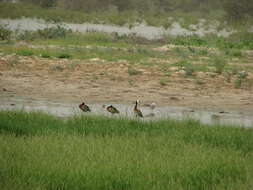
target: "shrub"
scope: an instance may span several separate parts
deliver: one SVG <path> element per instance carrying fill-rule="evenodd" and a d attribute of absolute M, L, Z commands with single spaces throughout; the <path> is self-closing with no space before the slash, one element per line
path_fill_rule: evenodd
<path fill-rule="evenodd" d="M 185 75 L 188 76 L 192 76 L 194 72 L 194 69 L 192 65 L 187 65 L 189 66 L 186 66 L 184 70 L 185 70 Z"/>
<path fill-rule="evenodd" d="M 64 69 L 61 65 L 55 64 L 54 65 L 50 65 L 49 69 L 53 71 L 62 71 Z"/>
<path fill-rule="evenodd" d="M 39 31 L 37 32 L 39 36 L 40 37 L 48 39 L 57 38 L 63 38 L 65 37 L 67 33 L 71 32 L 71 30 L 69 30 L 61 26 L 57 25 L 56 27 L 46 28 L 41 30 L 37 30 Z"/>
<path fill-rule="evenodd" d="M 220 58 L 215 58 L 213 62 L 213 66 L 215 67 L 215 72 L 219 74 L 221 74 L 224 70 L 224 69 L 227 64 L 227 63 L 224 59 Z"/>
<path fill-rule="evenodd" d="M 47 53 L 42 53 L 41 56 L 43 58 L 50 58 L 51 56 Z"/>
<path fill-rule="evenodd" d="M 31 50 L 27 49 L 22 49 L 17 51 L 17 55 L 25 56 L 29 56 L 33 55 L 33 52 Z"/>
<path fill-rule="evenodd" d="M 162 86 L 166 86 L 167 85 L 167 81 L 162 79 L 161 81 L 160 79 L 160 85 Z"/>
<path fill-rule="evenodd" d="M 246 79 L 248 75 L 248 73 L 244 71 L 239 72 L 237 74 L 237 78 L 242 79 Z"/>
<path fill-rule="evenodd" d="M 4 27 L 0 25 L 0 39 L 3 40 L 9 40 L 12 32 Z"/>
<path fill-rule="evenodd" d="M 128 74 L 131 75 L 139 75 L 143 73 L 143 72 L 132 68 L 128 68 Z"/>
<path fill-rule="evenodd" d="M 235 88 L 240 88 L 242 84 L 242 80 L 243 79 L 237 78 L 234 83 Z"/>
<path fill-rule="evenodd" d="M 70 54 L 66 53 L 62 53 L 56 56 L 58 58 L 71 58 L 72 56 Z"/>

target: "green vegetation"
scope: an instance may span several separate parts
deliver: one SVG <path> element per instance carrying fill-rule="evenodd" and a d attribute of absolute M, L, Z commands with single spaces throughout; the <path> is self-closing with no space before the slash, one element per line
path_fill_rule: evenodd
<path fill-rule="evenodd" d="M 214 35 L 208 35 L 203 37 L 193 36 L 178 36 L 174 38 L 168 37 L 168 39 L 167 43 L 178 45 L 187 46 L 201 46 L 217 48 L 224 50 L 243 49 L 253 49 L 253 33 L 249 32 L 239 32 L 231 35 L 227 38 L 222 37 L 218 37 Z"/>
<path fill-rule="evenodd" d="M 166 86 L 168 82 L 167 80 L 161 79 L 160 82 L 161 87 L 162 86 Z"/>
<path fill-rule="evenodd" d="M 224 58 L 218 57 L 214 59 L 213 60 L 213 65 L 215 68 L 215 72 L 219 74 L 221 74 L 224 70 L 224 69 L 227 64 L 226 60 Z"/>
<path fill-rule="evenodd" d="M 239 128 L 235 127 L 207 126 L 202 125 L 198 122 L 189 120 L 180 122 L 169 120 L 164 120 L 153 122 L 145 122 L 120 118 L 115 119 L 97 116 L 78 116 L 65 120 L 41 113 L 28 113 L 17 111 L 0 111 L 0 188 L 4 190 L 11 189 L 109 189 L 182 189 L 196 190 L 207 189 L 223 190 L 227 189 L 232 190 L 240 189 L 251 190 L 253 174 L 253 164 L 252 155 L 253 133 L 252 129 Z"/>
<path fill-rule="evenodd" d="M 18 54 L 16 55 L 26 56 L 30 56 L 34 54 L 32 50 L 26 49 L 19 49 L 16 53 Z"/>
<path fill-rule="evenodd" d="M 30 55 L 34 55 L 41 56 L 46 55 L 46 57 L 49 57 L 54 58 L 52 57 L 61 58 L 70 58 L 85 59 L 98 58 L 103 59 L 107 61 L 111 61 L 126 60 L 130 62 L 136 62 L 150 58 L 166 58 L 167 56 L 165 53 L 161 52 L 157 52 L 153 50 L 142 51 L 131 49 L 128 50 L 124 49 L 107 48 L 99 47 L 90 48 L 82 47 L 74 47 L 56 48 L 58 47 L 52 48 L 31 48 L 27 46 L 16 46 L 10 45 L 6 44 L 8 45 L 3 45 L 0 47 L 0 51 L 7 53 L 16 53 L 19 55 L 27 56 Z"/>
<path fill-rule="evenodd" d="M 41 8 L 36 0 L 35 4 L 27 3 L 0 3 L 0 18 L 19 18 L 23 16 L 25 17 L 40 18 L 44 19 L 48 21 L 61 22 L 67 22 L 82 23 L 86 22 L 99 23 L 108 23 L 120 25 L 124 25 L 126 24 L 131 28 L 134 24 L 143 22 L 144 20 L 151 25 L 162 26 L 166 27 L 170 26 L 171 22 L 167 17 L 173 17 L 184 25 L 188 25 L 192 23 L 197 21 L 200 15 L 204 18 L 209 18 L 210 14 L 205 14 L 205 12 L 196 11 L 188 13 L 184 11 L 179 11 L 175 10 L 169 11 L 150 11 L 142 7 L 147 1 L 142 1 L 140 6 L 134 1 L 130 2 L 139 9 L 141 7 L 141 11 L 130 8 L 126 9 L 110 7 L 107 8 L 103 4 L 107 3 L 107 6 L 111 6 L 105 1 L 99 2 L 95 1 L 82 3 L 84 2 L 71 1 L 65 2 L 58 4 L 57 8 Z M 218 14 L 214 9 L 212 15 L 219 19 L 224 16 L 224 13 Z M 81 6 L 73 5 L 72 4 L 76 3 L 81 3 Z M 181 17 L 185 18 L 184 21 L 176 18 Z M 93 7 L 89 8 L 90 2 Z M 101 10 L 97 10 L 98 7 Z M 126 2 L 123 3 L 127 5 Z M 103 5 L 101 8 L 100 5 Z"/>
<path fill-rule="evenodd" d="M 11 31 L 7 29 L 3 26 L 0 25 L 0 40 L 9 40 L 12 32 Z"/>
<path fill-rule="evenodd" d="M 142 74 L 142 71 L 137 70 L 133 68 L 128 68 L 128 73 L 130 76 L 133 75 L 138 75 Z"/>

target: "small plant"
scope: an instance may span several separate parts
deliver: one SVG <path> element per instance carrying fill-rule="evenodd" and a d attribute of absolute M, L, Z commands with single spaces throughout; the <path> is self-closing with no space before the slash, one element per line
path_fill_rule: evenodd
<path fill-rule="evenodd" d="M 128 82 L 130 86 L 133 86 L 134 85 L 134 81 L 131 79 L 129 79 Z"/>
<path fill-rule="evenodd" d="M 244 81 L 246 82 L 246 86 L 248 89 L 252 89 L 253 87 L 253 79 L 248 80 Z"/>
<path fill-rule="evenodd" d="M 58 55 L 55 57 L 60 58 L 67 58 L 68 59 L 72 57 L 70 54 L 66 53 L 62 53 Z"/>
<path fill-rule="evenodd" d="M 242 52 L 240 50 L 234 49 L 227 49 L 225 52 L 226 55 L 237 57 L 242 57 Z"/>
<path fill-rule="evenodd" d="M 0 39 L 3 40 L 9 40 L 12 32 L 4 27 L 0 25 Z"/>
<path fill-rule="evenodd" d="M 92 74 L 91 79 L 93 81 L 95 81 L 99 79 L 97 75 L 96 74 Z"/>
<path fill-rule="evenodd" d="M 166 86 L 168 81 L 163 79 L 161 79 L 159 83 L 160 83 L 161 86 Z"/>
<path fill-rule="evenodd" d="M 235 88 L 241 88 L 242 82 L 246 80 L 243 79 L 246 79 L 248 75 L 248 73 L 244 71 L 240 71 L 242 72 L 238 72 L 236 78 L 235 82 L 234 83 Z"/>
<path fill-rule="evenodd" d="M 195 83 L 199 85 L 203 85 L 204 83 L 204 81 L 198 78 L 196 78 L 195 81 Z"/>
<path fill-rule="evenodd" d="M 195 48 L 191 47 L 192 46 L 188 46 L 188 50 L 192 53 L 195 53 L 196 52 Z"/>
<path fill-rule="evenodd" d="M 171 72 L 166 72 L 165 71 L 164 76 L 169 77 L 171 76 Z"/>
<path fill-rule="evenodd" d="M 237 78 L 234 83 L 234 87 L 238 89 L 241 88 L 242 83 L 242 79 L 238 78 Z"/>
<path fill-rule="evenodd" d="M 207 56 L 208 54 L 208 50 L 206 49 L 202 49 L 199 51 L 199 55 L 203 56 Z"/>
<path fill-rule="evenodd" d="M 216 58 L 215 60 L 214 58 L 213 65 L 215 68 L 215 72 L 219 74 L 221 74 L 224 70 L 224 69 L 227 64 L 227 63 L 224 59 L 220 58 Z"/>
<path fill-rule="evenodd" d="M 8 65 L 12 66 L 12 67 L 16 65 L 20 64 L 19 60 L 17 56 L 12 57 L 11 59 L 9 59 L 7 63 L 8 63 Z"/>
<path fill-rule="evenodd" d="M 56 71 L 63 71 L 64 68 L 60 65 L 56 64 L 52 65 L 51 64 L 49 68 L 51 69 L 49 70 Z"/>
<path fill-rule="evenodd" d="M 225 81 L 229 83 L 231 82 L 232 73 L 227 71 L 225 72 L 223 73 L 225 74 L 223 74 L 225 78 Z"/>
<path fill-rule="evenodd" d="M 48 39 L 57 38 L 64 38 L 68 32 L 71 32 L 71 30 L 69 30 L 63 27 L 58 25 L 57 27 L 46 28 L 41 30 L 38 30 L 38 36 L 44 38 Z"/>
<path fill-rule="evenodd" d="M 72 62 L 68 64 L 67 67 L 67 68 L 72 70 L 73 69 L 80 64 L 77 62 Z"/>
<path fill-rule="evenodd" d="M 24 56 L 29 56 L 33 55 L 33 52 L 31 50 L 27 49 L 21 49 L 17 51 L 17 55 Z"/>
<path fill-rule="evenodd" d="M 249 74 L 245 71 L 242 71 L 237 73 L 237 78 L 242 79 L 246 79 L 248 75 Z"/>
<path fill-rule="evenodd" d="M 51 56 L 47 53 L 42 53 L 41 56 L 43 58 L 50 58 Z"/>
<path fill-rule="evenodd" d="M 128 73 L 130 76 L 133 75 L 141 75 L 143 72 L 132 68 L 128 68 Z"/>
<path fill-rule="evenodd" d="M 182 60 L 177 62 L 171 65 L 174 65 L 172 66 L 186 67 L 190 64 L 185 60 Z"/>
<path fill-rule="evenodd" d="M 26 31 L 23 31 L 19 33 L 18 32 L 17 39 L 20 40 L 24 40 L 29 41 L 33 40 L 37 37 L 36 34 L 38 33 L 34 32 L 25 30 Z"/>
<path fill-rule="evenodd" d="M 194 72 L 194 68 L 190 65 L 186 67 L 185 67 L 184 71 L 185 69 L 185 75 L 188 76 L 192 76 Z"/>

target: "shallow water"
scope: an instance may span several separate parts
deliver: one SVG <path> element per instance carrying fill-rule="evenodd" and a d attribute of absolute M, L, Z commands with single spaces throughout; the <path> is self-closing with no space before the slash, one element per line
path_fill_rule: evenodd
<path fill-rule="evenodd" d="M 66 118 L 70 117 L 74 115 L 84 114 L 107 115 L 105 116 L 135 118 L 133 113 L 133 109 L 134 105 L 113 104 L 120 112 L 119 116 L 113 115 L 108 112 L 103 108 L 103 104 L 88 104 L 92 111 L 92 113 L 85 113 L 81 111 L 78 107 L 78 103 L 70 103 L 52 102 L 45 99 L 34 99 L 20 98 L 10 97 L 8 98 L 1 98 L 0 103 L 0 109 L 5 110 L 16 110 L 22 109 L 28 111 L 41 111 L 55 115 L 61 117 Z M 253 127 L 253 113 L 249 114 L 241 113 L 237 112 L 221 113 L 210 110 L 201 110 L 193 109 L 189 107 L 174 107 L 170 106 L 156 107 L 153 111 L 150 107 L 144 106 L 140 106 L 141 111 L 142 111 L 144 116 L 143 120 L 151 120 L 160 119 L 171 118 L 179 120 L 188 119 L 195 119 L 205 124 L 230 125 L 236 125 L 244 127 Z"/>
<path fill-rule="evenodd" d="M 214 34 L 218 36 L 222 36 L 227 37 L 234 31 L 228 29 L 218 30 L 218 23 L 206 27 L 203 20 L 200 20 L 198 24 L 190 25 L 191 30 L 184 28 L 177 22 L 173 22 L 169 28 L 149 26 L 142 24 L 137 25 L 131 28 L 124 26 L 119 26 L 107 24 L 95 24 L 85 23 L 81 24 L 61 23 L 63 27 L 79 32 L 84 33 L 90 31 L 97 31 L 109 33 L 117 32 L 119 35 L 130 34 L 134 34 L 150 39 L 154 39 L 159 38 L 165 35 L 179 36 L 182 35 L 194 35 L 203 36 L 207 34 Z M 31 31 L 35 31 L 39 29 L 42 29 L 58 25 L 54 23 L 49 23 L 44 20 L 40 19 L 28 18 L 22 18 L 18 19 L 0 19 L 0 25 L 6 25 L 6 27 L 13 31 L 19 30 L 21 31 L 26 30 Z"/>

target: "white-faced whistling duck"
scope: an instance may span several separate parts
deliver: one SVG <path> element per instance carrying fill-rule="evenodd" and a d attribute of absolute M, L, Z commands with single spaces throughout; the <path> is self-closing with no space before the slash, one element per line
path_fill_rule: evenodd
<path fill-rule="evenodd" d="M 119 111 L 113 106 L 111 105 L 107 107 L 106 110 L 111 113 L 114 114 L 119 114 Z"/>
<path fill-rule="evenodd" d="M 89 107 L 88 108 L 88 104 L 87 106 L 83 101 L 83 103 L 79 105 L 79 107 L 82 111 L 86 112 L 90 112 L 91 111 Z"/>
<path fill-rule="evenodd" d="M 134 112 L 137 118 L 138 117 L 143 117 L 143 115 L 141 111 L 137 108 L 138 104 L 138 99 L 135 104 L 134 111 Z"/>

